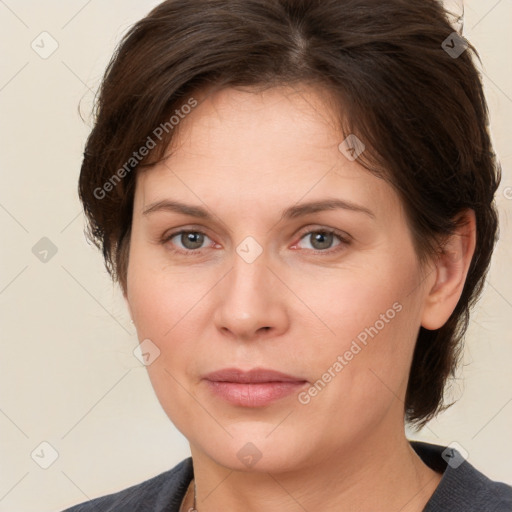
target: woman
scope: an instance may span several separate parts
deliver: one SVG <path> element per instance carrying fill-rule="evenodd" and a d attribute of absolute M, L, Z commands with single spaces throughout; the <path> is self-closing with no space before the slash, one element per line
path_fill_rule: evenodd
<path fill-rule="evenodd" d="M 164 411 L 189 441 L 192 457 L 147 482 L 67 510 L 249 511 L 506 511 L 512 506 L 512 487 L 489 479 L 467 462 L 461 449 L 408 441 L 403 423 L 420 428 L 446 406 L 442 395 L 447 378 L 453 373 L 471 308 L 480 294 L 497 236 L 497 214 L 493 199 L 501 178 L 488 133 L 487 105 L 472 57 L 477 51 L 453 31 L 440 3 L 434 0 L 168 0 L 129 30 L 107 69 L 99 94 L 96 123 L 86 145 L 79 186 L 92 240 L 101 248 L 110 274 L 120 284 L 140 340 L 140 355 Z"/>

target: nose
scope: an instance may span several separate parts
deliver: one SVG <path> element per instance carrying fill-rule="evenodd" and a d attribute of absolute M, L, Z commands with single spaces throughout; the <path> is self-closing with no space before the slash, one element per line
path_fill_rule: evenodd
<path fill-rule="evenodd" d="M 217 305 L 214 315 L 214 321 L 217 327 L 225 336 L 229 336 L 236 340 L 244 341 L 259 340 L 279 336 L 288 329 L 289 321 L 289 312 L 287 306 L 287 288 L 277 276 L 277 272 L 269 266 L 269 262 L 264 253 L 259 256 L 255 261 L 249 262 L 235 253 L 233 259 L 233 267 L 217 288 Z"/>

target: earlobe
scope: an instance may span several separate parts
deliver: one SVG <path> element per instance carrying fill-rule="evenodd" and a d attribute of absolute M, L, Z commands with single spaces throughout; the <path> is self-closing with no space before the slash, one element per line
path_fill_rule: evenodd
<path fill-rule="evenodd" d="M 426 329 L 435 330 L 441 327 L 446 323 L 456 306 L 462 293 L 476 244 L 476 223 L 474 211 L 469 208 L 459 215 L 460 223 L 457 233 L 449 237 L 435 263 L 435 267 L 432 271 L 436 279 L 430 280 L 424 302 L 421 325 Z"/>

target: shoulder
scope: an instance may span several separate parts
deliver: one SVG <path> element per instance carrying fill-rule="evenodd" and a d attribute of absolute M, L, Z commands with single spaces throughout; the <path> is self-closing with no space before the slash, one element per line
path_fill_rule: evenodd
<path fill-rule="evenodd" d="M 411 445 L 426 464 L 443 475 L 438 487 L 425 507 L 424 512 L 460 511 L 469 512 L 512 512 L 512 486 L 504 483 L 491 480 L 467 461 L 458 450 L 448 447 L 413 441 Z"/>
<path fill-rule="evenodd" d="M 171 512 L 178 511 L 183 497 L 193 476 L 192 458 L 188 457 L 171 469 L 147 480 L 112 494 L 93 499 L 79 504 L 67 509 L 61 512 L 117 512 L 127 510 L 134 512 Z"/>

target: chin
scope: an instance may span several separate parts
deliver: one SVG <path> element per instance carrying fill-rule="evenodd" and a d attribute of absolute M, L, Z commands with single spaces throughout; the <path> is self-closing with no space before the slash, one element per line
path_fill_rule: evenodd
<path fill-rule="evenodd" d="M 243 428 L 245 424 L 237 425 L 236 431 L 231 427 L 227 429 L 233 437 L 229 437 L 228 433 L 220 433 L 221 438 L 203 437 L 203 439 L 208 439 L 208 444 L 195 444 L 199 449 L 218 464 L 235 471 L 252 472 L 265 472 L 276 473 L 290 471 L 309 464 L 315 452 L 314 447 L 311 447 L 312 453 L 307 450 L 307 446 L 311 439 L 298 439 L 296 430 L 291 436 L 284 428 L 281 436 L 276 433 L 282 426 L 275 427 L 279 424 L 260 423 L 250 428 Z M 299 445 L 302 450 L 296 450 Z"/>

